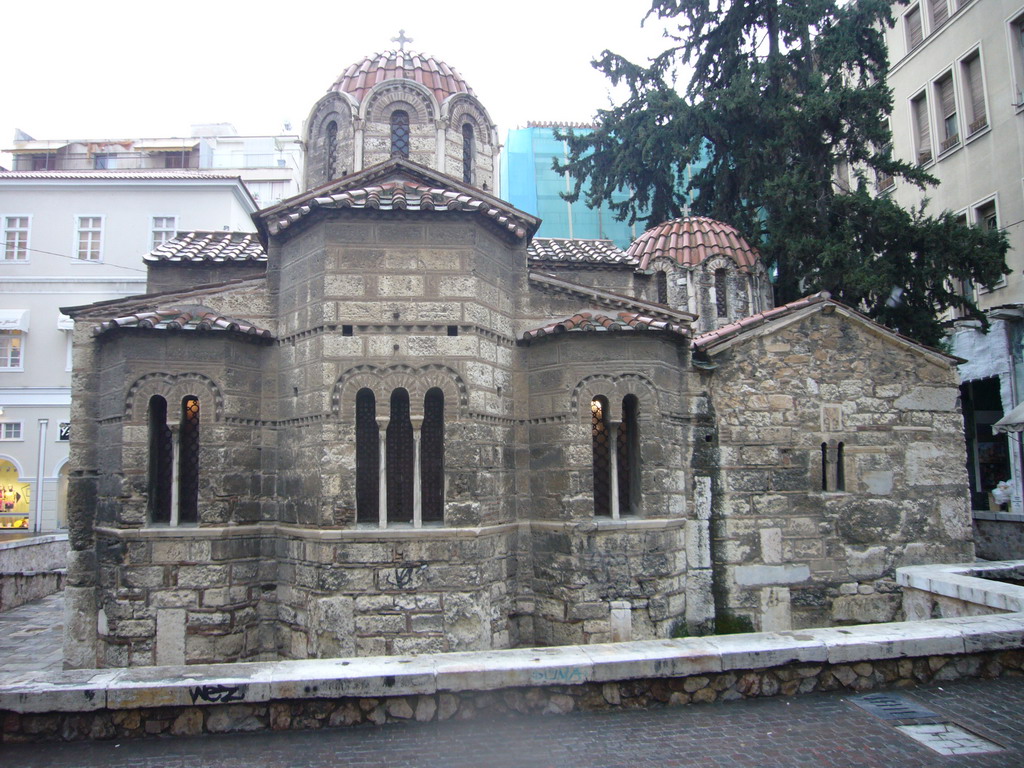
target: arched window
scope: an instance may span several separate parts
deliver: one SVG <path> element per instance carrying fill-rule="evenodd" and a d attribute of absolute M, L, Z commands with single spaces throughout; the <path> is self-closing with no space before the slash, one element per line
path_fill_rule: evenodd
<path fill-rule="evenodd" d="M 474 141 L 474 132 L 473 127 L 469 122 L 462 125 L 463 147 L 463 151 L 462 155 L 463 165 L 463 182 L 470 184 L 473 182 L 473 165 L 475 156 Z"/>
<path fill-rule="evenodd" d="M 608 405 L 607 399 L 601 395 L 593 399 L 591 404 L 592 416 L 591 422 L 592 436 L 594 515 L 599 516 L 611 516 L 611 495 L 610 490 L 611 468 L 610 460 L 611 456 L 607 421 Z"/>
<path fill-rule="evenodd" d="M 668 289 L 667 276 L 665 272 L 660 271 L 655 274 L 657 294 L 657 300 L 659 303 L 666 304 L 668 303 Z"/>
<path fill-rule="evenodd" d="M 717 317 L 728 317 L 727 275 L 725 268 L 715 270 L 714 275 L 716 310 Z"/>
<path fill-rule="evenodd" d="M 335 178 L 337 171 L 337 141 L 338 127 L 336 121 L 332 121 L 328 123 L 325 134 L 326 147 L 325 150 L 325 180 L 330 181 Z"/>
<path fill-rule="evenodd" d="M 435 387 L 427 391 L 424 400 L 424 416 L 421 429 L 420 460 L 421 470 L 421 501 L 422 505 L 421 518 L 423 522 L 443 522 L 444 484 L 444 395 L 441 389 Z"/>
<path fill-rule="evenodd" d="M 836 482 L 835 491 L 845 491 L 845 478 L 844 455 L 844 442 L 839 442 L 837 447 L 836 458 Z"/>
<path fill-rule="evenodd" d="M 178 522 L 193 523 L 198 521 L 199 461 L 200 420 L 199 399 L 194 396 L 187 396 L 182 400 L 179 445 L 178 488 Z"/>
<path fill-rule="evenodd" d="M 363 388 L 357 393 L 355 410 L 356 422 L 356 518 L 358 523 L 377 523 L 379 519 L 379 487 L 380 453 L 379 428 L 376 421 L 376 406 L 374 393 L 369 388 Z"/>
<path fill-rule="evenodd" d="M 405 388 L 399 388 L 392 392 L 390 406 L 390 418 L 386 433 L 387 514 L 388 522 L 412 522 L 414 509 L 414 448 L 413 431 L 410 415 L 409 393 Z"/>
<path fill-rule="evenodd" d="M 826 442 L 822 442 L 820 447 L 821 451 L 821 489 L 824 493 L 828 491 L 828 477 L 830 468 L 830 464 L 828 454 L 828 446 Z"/>
<path fill-rule="evenodd" d="M 620 514 L 635 514 L 639 511 L 640 487 L 639 436 L 638 411 L 639 401 L 635 395 L 625 395 L 622 403 L 623 417 L 617 433 L 616 469 L 618 477 L 618 510 Z"/>
<path fill-rule="evenodd" d="M 164 397 L 157 395 L 150 398 L 148 412 L 149 432 L 148 439 L 149 447 L 148 482 L 148 512 L 151 523 L 169 523 L 171 518 L 173 466 L 173 456 L 172 433 L 167 424 L 167 403 Z"/>
<path fill-rule="evenodd" d="M 409 116 L 407 112 L 403 110 L 395 110 L 391 115 L 390 123 L 391 129 L 391 157 L 399 156 L 408 159 L 410 154 L 410 137 Z"/>

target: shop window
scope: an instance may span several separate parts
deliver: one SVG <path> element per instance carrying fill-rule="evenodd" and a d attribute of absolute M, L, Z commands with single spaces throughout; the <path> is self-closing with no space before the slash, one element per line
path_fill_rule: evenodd
<path fill-rule="evenodd" d="M 13 370 L 23 370 L 23 355 L 22 345 L 23 337 L 21 331 L 13 330 L 15 331 L 0 331 L 0 369 Z"/>
<path fill-rule="evenodd" d="M 965 383 L 960 387 L 962 411 L 964 419 L 967 454 L 967 464 L 972 508 L 978 510 L 989 510 L 991 505 L 990 493 L 999 482 L 1011 479 L 1010 457 L 1007 436 L 1003 433 L 995 433 L 991 427 L 1004 415 L 1004 410 L 998 376 Z"/>
<path fill-rule="evenodd" d="M 465 123 L 462 127 L 462 134 L 463 140 L 462 151 L 463 181 L 470 185 L 473 181 L 473 165 L 475 156 L 474 141 L 474 133 L 473 126 L 469 123 Z"/>
<path fill-rule="evenodd" d="M 29 525 L 30 499 L 30 484 L 22 481 L 14 464 L 6 460 L 0 460 L 0 528 L 7 529 L 27 529 Z"/>
<path fill-rule="evenodd" d="M 390 121 L 391 137 L 391 157 L 400 157 L 408 159 L 410 154 L 410 133 L 409 116 L 407 112 L 403 110 L 395 110 L 391 115 Z"/>

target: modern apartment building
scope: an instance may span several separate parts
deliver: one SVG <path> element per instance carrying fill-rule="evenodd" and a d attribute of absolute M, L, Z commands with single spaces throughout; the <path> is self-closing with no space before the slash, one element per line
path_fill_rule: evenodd
<path fill-rule="evenodd" d="M 62 526 L 69 433 L 75 422 L 70 410 L 71 370 L 71 322 L 59 309 L 146 292 L 146 270 L 142 256 L 180 230 L 254 230 L 250 216 L 259 206 L 236 175 L 167 168 L 143 170 L 33 171 L 0 172 L 0 528 L 17 527 L 48 531 Z"/>
<path fill-rule="evenodd" d="M 1009 480 L 1014 491 L 1012 511 L 1022 512 L 1020 442 L 993 432 L 992 425 L 1024 398 L 1021 358 L 1022 321 L 1024 306 L 1024 2 L 1020 0 L 918 0 L 907 5 L 893 4 L 896 25 L 888 31 L 889 82 L 895 96 L 891 121 L 894 155 L 920 164 L 941 183 L 924 191 L 904 182 L 879 178 L 878 187 L 906 207 L 928 199 L 928 212 L 951 211 L 969 224 L 1004 230 L 1012 247 L 1006 260 L 1012 271 L 992 290 L 967 285 L 992 322 L 992 331 L 983 334 L 976 322 L 957 321 L 952 328 L 952 352 L 968 360 L 961 368 L 963 406 L 967 430 L 973 506 L 977 513 L 992 506 L 990 492 L 998 481 Z"/>

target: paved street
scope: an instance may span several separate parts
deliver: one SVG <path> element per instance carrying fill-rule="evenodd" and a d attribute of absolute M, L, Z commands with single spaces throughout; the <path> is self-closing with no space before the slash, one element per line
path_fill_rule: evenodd
<path fill-rule="evenodd" d="M 60 671 L 62 666 L 63 592 L 18 607 L 9 611 L 0 612 L 0 680 L 8 684 L 31 680 L 44 671 Z"/>
<path fill-rule="evenodd" d="M 895 729 L 894 725 L 853 705 L 848 695 L 831 694 L 743 701 L 716 705 L 470 721 L 280 733 L 264 733 L 188 738 L 0 747 L 0 764 L 22 768 L 62 768 L 102 766 L 106 768 L 193 768 L 200 765 L 221 768 L 280 768 L 440 766 L 447 768 L 588 767 L 679 766 L 785 768 L 800 766 L 862 766 L 884 768 L 929 766 L 1006 768 L 1024 763 L 1024 678 L 1007 678 L 991 681 L 971 681 L 899 692 L 900 697 L 1005 748 L 989 754 L 943 756 Z"/>

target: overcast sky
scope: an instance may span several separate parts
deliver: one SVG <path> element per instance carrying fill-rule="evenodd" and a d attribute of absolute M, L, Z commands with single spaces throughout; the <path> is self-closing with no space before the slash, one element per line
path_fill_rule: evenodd
<path fill-rule="evenodd" d="M 161 2 L 102 0 L 89 4 L 58 0 L 41 5 L 18 1 L 5 4 L 0 60 L 4 94 L 0 98 L 0 149 L 10 148 L 16 127 L 39 139 L 187 136 L 193 123 L 230 122 L 243 134 L 277 133 L 288 119 L 297 133 L 310 108 L 348 64 L 374 52 L 389 49 L 400 28 L 415 40 L 407 48 L 440 58 L 459 71 L 492 115 L 502 132 L 532 120 L 587 121 L 609 98 L 607 81 L 588 63 L 606 47 L 640 61 L 667 47 L 656 19 L 640 27 L 650 0 L 518 0 L 508 3 L 455 0 L 440 3 L 417 0 L 307 0 L 300 2 L 220 0 Z"/>

